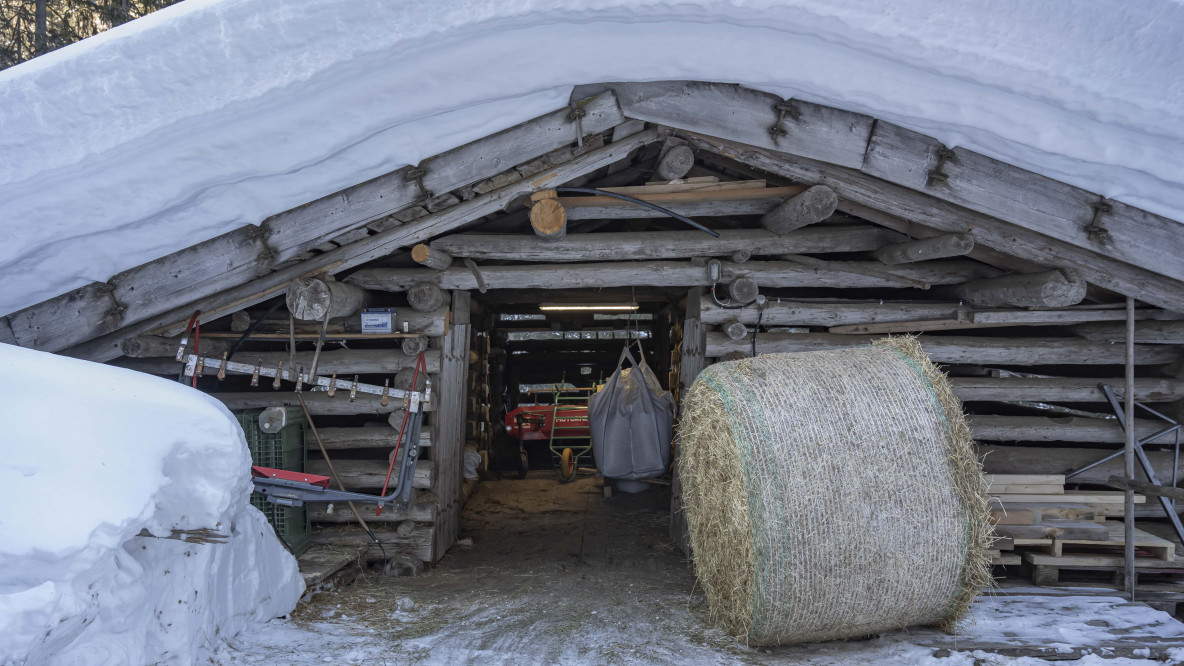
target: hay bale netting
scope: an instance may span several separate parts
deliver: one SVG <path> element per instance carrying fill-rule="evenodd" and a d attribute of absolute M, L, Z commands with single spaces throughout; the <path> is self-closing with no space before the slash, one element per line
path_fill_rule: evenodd
<path fill-rule="evenodd" d="M 710 366 L 701 373 L 687 393 L 681 424 L 679 469 L 695 570 L 708 598 L 713 619 L 732 634 L 752 644 L 775 644 L 857 637 L 914 625 L 953 627 L 990 580 L 988 546 L 991 534 L 986 483 L 960 406 L 947 380 L 911 338 L 897 338 L 855 349 L 766 355 Z"/>

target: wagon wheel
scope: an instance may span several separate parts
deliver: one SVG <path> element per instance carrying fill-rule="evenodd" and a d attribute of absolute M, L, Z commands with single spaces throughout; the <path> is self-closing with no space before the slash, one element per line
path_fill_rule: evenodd
<path fill-rule="evenodd" d="M 565 448 L 562 452 L 560 460 L 559 470 L 560 480 L 561 483 L 568 483 L 574 480 L 576 474 L 575 457 L 571 448 Z"/>

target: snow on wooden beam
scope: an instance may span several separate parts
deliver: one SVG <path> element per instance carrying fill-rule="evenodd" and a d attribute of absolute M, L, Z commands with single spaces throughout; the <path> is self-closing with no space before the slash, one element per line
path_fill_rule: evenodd
<path fill-rule="evenodd" d="M 1122 346 L 1068 338 L 1003 338 L 936 336 L 922 336 L 917 339 L 935 363 L 997 364 L 1010 365 L 1054 365 L 1123 364 L 1125 351 Z M 870 343 L 878 337 L 824 333 L 762 333 L 757 336 L 756 353 L 795 352 L 846 348 Z M 1138 344 L 1135 351 L 1135 362 L 1140 365 L 1157 365 L 1175 362 L 1180 353 L 1172 347 Z M 751 352 L 751 340 L 731 341 L 724 333 L 712 332 L 707 335 L 707 356 L 717 358 L 735 350 L 747 354 Z"/>
<path fill-rule="evenodd" d="M 671 82 L 612 84 L 621 108 L 626 117 L 731 139 L 766 149 L 785 151 L 813 159 L 858 169 L 862 164 L 874 121 L 872 117 L 797 100 L 784 100 L 774 95 L 730 84 L 675 81 Z"/>
<path fill-rule="evenodd" d="M 1180 223 L 1115 201 L 1107 201 L 1096 194 L 961 148 L 947 149 L 935 139 L 881 120 L 875 125 L 861 171 L 866 174 L 1023 227 L 1070 244 L 1139 266 L 1144 266 L 1171 278 L 1184 281 L 1184 237 Z"/>
<path fill-rule="evenodd" d="M 707 268 L 687 262 L 648 261 L 580 264 L 540 264 L 509 266 L 486 266 L 478 268 L 488 289 L 560 289 L 627 286 L 671 287 L 711 286 Z M 828 262 L 828 268 L 816 269 L 789 262 L 750 261 L 738 264 L 724 261 L 723 282 L 730 282 L 739 277 L 750 277 L 761 287 L 829 287 L 834 288 L 903 287 L 900 281 L 853 272 L 872 262 Z M 445 289 L 471 290 L 478 287 L 476 276 L 469 268 L 451 268 L 444 271 L 431 271 L 423 269 L 363 269 L 346 279 L 363 288 L 385 291 L 406 291 L 418 283 L 434 283 Z M 893 270 L 900 276 L 933 284 L 955 284 L 996 273 L 995 269 L 971 261 L 944 261 L 913 264 Z M 874 262 L 881 272 L 885 270 L 882 264 Z"/>
<path fill-rule="evenodd" d="M 439 194 L 492 177 L 508 166 L 526 162 L 575 142 L 575 126 L 567 107 L 425 160 L 417 167 L 423 176 L 417 180 L 412 167 L 401 169 L 266 219 L 260 227 L 247 226 L 115 275 L 107 284 L 94 284 L 8 315 L 8 322 L 19 345 L 56 352 L 141 321 L 153 322 L 147 328 L 159 327 L 159 317 L 187 304 L 231 290 L 298 257 L 326 240 L 412 205 L 424 197 L 424 191 Z M 624 121 L 613 93 L 606 92 L 578 103 L 587 112 L 580 120 L 584 133 L 602 132 Z M 100 342 L 92 351 L 109 359 L 118 346 Z M 362 244 L 374 236 L 357 240 Z"/>
<path fill-rule="evenodd" d="M 718 230 L 720 237 L 716 240 L 699 231 L 672 231 L 572 234 L 557 243 L 518 234 L 458 234 L 434 240 L 429 244 L 433 250 L 457 256 L 479 259 L 550 262 L 616 261 L 622 259 L 671 259 L 697 257 L 728 256 L 737 251 L 748 251 L 757 255 L 772 255 L 788 253 L 809 254 L 836 252 L 858 252 L 874 250 L 888 243 L 904 240 L 904 236 L 878 226 L 864 225 L 836 226 L 810 227 L 779 235 L 763 229 Z"/>
<path fill-rule="evenodd" d="M 1167 309 L 1184 310 L 1184 282 L 1163 275 L 1155 264 L 1134 265 L 1118 260 L 1103 250 L 1085 249 L 1016 223 L 1012 223 L 940 200 L 932 196 L 870 176 L 859 171 L 796 157 L 701 134 L 685 134 L 693 147 L 708 150 L 766 172 L 799 181 L 825 184 L 836 192 L 840 199 L 839 210 L 856 214 L 855 207 L 864 207 L 885 212 L 946 232 L 971 234 L 976 243 L 1038 263 L 1077 270 L 1086 281 Z M 726 128 L 719 128 L 721 134 L 728 135 Z"/>
<path fill-rule="evenodd" d="M 551 168 L 546 174 L 529 181 L 518 181 L 460 203 L 438 213 L 430 214 L 403 225 L 362 239 L 294 265 L 257 278 L 121 329 L 68 351 L 69 355 L 90 360 L 109 360 L 119 355 L 118 344 L 123 338 L 149 331 L 160 334 L 178 334 L 194 310 L 201 309 L 205 322 L 281 294 L 289 281 L 298 277 L 325 272 L 335 274 L 447 232 L 470 221 L 502 210 L 508 203 L 537 190 L 554 186 L 592 172 L 622 158 L 638 147 L 660 140 L 663 134 L 657 130 L 645 130 Z"/>

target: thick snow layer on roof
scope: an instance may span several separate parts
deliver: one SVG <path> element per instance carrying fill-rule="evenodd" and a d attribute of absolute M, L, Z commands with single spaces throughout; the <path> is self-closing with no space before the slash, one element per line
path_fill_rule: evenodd
<path fill-rule="evenodd" d="M 223 639 L 234 635 L 250 622 L 267 620 L 290 612 L 304 589 L 294 559 L 280 544 L 263 515 L 249 504 L 250 461 L 242 429 L 221 403 L 186 386 L 140 373 L 0 344 L 0 573 L 0 664 L 98 664 L 197 663 Z M 228 537 L 225 543 L 196 544 L 174 539 L 135 536 L 144 530 L 159 537 L 206 528 Z"/>
<path fill-rule="evenodd" d="M 562 106 L 572 85 L 599 81 L 686 79 L 729 82 L 866 113 L 1167 216 L 1184 221 L 1184 50 L 1184 6 L 1172 0 L 1131 0 L 1123 3 L 930 0 L 885 3 L 872 0 L 691 0 L 680 2 L 633 0 L 442 0 L 416 3 L 376 0 L 190 0 L 0 74 L 0 216 L 7 236 L 0 249 L 0 312 L 6 313 L 287 209 Z"/>

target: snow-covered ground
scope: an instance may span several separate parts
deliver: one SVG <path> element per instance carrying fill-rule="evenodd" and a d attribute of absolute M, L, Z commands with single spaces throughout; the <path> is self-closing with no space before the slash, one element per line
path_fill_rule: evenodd
<path fill-rule="evenodd" d="M 241 427 L 219 402 L 183 385 L 135 372 L 0 344 L 0 581 L 0 664 L 185 664 L 198 662 L 225 637 L 234 635 L 250 623 L 288 614 L 304 590 L 294 559 L 279 542 L 262 514 L 248 504 L 250 460 Z M 220 536 L 224 543 L 196 543 L 170 538 L 179 530 Z"/>
<path fill-rule="evenodd" d="M 746 648 L 712 630 L 696 626 L 703 620 L 688 610 L 685 596 L 651 619 L 608 604 L 584 618 L 568 617 L 561 597 L 546 606 L 486 605 L 478 616 L 462 613 L 454 622 L 425 633 L 419 627 L 430 610 L 418 607 L 413 593 L 396 598 L 394 609 L 379 613 L 386 626 L 360 621 L 357 616 L 339 611 L 326 618 L 298 623 L 278 619 L 237 637 L 216 654 L 214 662 L 222 664 L 466 664 L 670 664 L 758 664 L 789 663 L 806 665 L 903 664 L 934 666 L 1142 666 L 1163 665 L 1165 661 L 1098 654 L 1054 662 L 1038 657 L 1014 657 L 974 647 L 987 643 L 997 646 L 1042 645 L 1070 652 L 1075 648 L 1106 645 L 1126 638 L 1129 633 L 1179 640 L 1181 647 L 1168 649 L 1169 664 L 1184 664 L 1184 626 L 1164 613 L 1114 597 L 1058 597 L 1024 596 L 980 599 L 974 606 L 966 629 L 955 638 L 934 630 L 892 633 L 870 640 L 768 648 Z M 534 616 L 529 631 L 520 630 L 522 615 Z M 369 597 L 373 606 L 391 599 Z M 687 637 L 686 624 L 699 630 Z"/>
<path fill-rule="evenodd" d="M 605 81 L 683 79 L 736 82 L 763 90 L 864 112 L 1170 217 L 1184 221 L 1184 140 L 1184 5 L 1174 0 L 1029 2 L 1025 0 L 909 0 L 887 4 L 874 0 L 441 0 L 429 3 L 372 0 L 190 0 L 0 73 L 0 213 L 6 241 L 0 248 L 0 313 L 7 313 L 236 228 L 562 106 L 573 85 Z"/>

